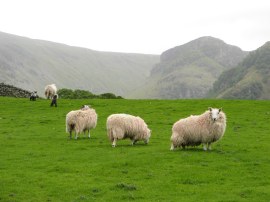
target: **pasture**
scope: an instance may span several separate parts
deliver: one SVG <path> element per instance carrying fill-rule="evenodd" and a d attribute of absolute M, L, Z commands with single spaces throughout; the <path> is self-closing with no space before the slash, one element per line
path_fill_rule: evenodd
<path fill-rule="evenodd" d="M 58 108 L 50 107 L 50 100 L 38 100 L 34 102 L 24 99 L 0 97 L 0 201 L 72 201 L 76 202 L 83 201 L 206 201 L 270 201 L 270 101 L 265 101 L 196 100 L 62 100 L 58 100 Z M 180 150 L 170 151 L 170 143 L 171 129 L 174 122 L 181 118 L 194 114 L 200 114 L 210 107 L 222 107 L 227 116 L 227 128 L 224 136 L 219 142 L 212 144 L 212 151 L 203 151 L 202 146 Z M 145 120 L 152 132 L 149 145 L 139 142 L 134 146 L 130 146 L 130 140 L 121 140 L 117 142 L 117 148 L 112 148 L 106 134 L 106 117 L 113 113 L 128 113 L 139 116 Z M 91 140 L 81 135 L 78 140 L 68 139 L 69 135 L 65 132 L 65 116 L 70 110 L 79 109 L 82 104 L 90 104 L 98 114 L 98 121 L 97 128 L 91 131 Z"/>

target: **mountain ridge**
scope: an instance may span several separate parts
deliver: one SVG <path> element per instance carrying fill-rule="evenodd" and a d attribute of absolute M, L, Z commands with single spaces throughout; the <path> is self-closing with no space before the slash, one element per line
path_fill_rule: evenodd
<path fill-rule="evenodd" d="M 205 97 L 207 93 L 212 86 L 213 83 L 224 70 L 232 68 L 240 62 L 247 54 L 247 52 L 243 51 L 238 47 L 227 44 L 221 40 L 216 38 L 207 36 L 208 37 L 201 37 L 179 46 L 177 46 L 162 53 L 160 59 L 160 63 L 156 64 L 154 68 L 152 69 L 150 77 L 144 86 L 136 90 L 130 97 L 151 98 L 155 98 L 159 99 L 164 98 L 168 99 L 191 98 L 201 98 Z"/>
<path fill-rule="evenodd" d="M 219 98 L 228 99 L 270 99 L 270 42 L 266 42 L 263 46 L 249 53 L 249 54 L 239 65 L 232 69 L 223 72 L 215 83 L 209 93 L 210 96 Z"/>
<path fill-rule="evenodd" d="M 0 32 L 0 72 L 2 76 L 0 82 L 4 82 L 15 86 L 19 86 L 30 91 L 37 90 L 40 95 L 43 96 L 44 87 L 48 84 L 55 83 L 58 88 L 64 88 L 88 90 L 94 93 L 98 94 L 110 92 L 123 96 L 128 92 L 140 85 L 150 73 L 153 65 L 159 61 L 159 55 L 153 55 L 130 53 L 121 53 L 94 51 L 90 49 L 71 46 L 63 44 L 27 38 Z"/>
<path fill-rule="evenodd" d="M 126 98 L 145 99 L 143 98 L 158 99 L 214 98 L 237 99 L 270 99 L 270 81 L 268 80 L 270 63 L 270 42 L 266 42 L 263 46 L 254 51 L 247 52 L 234 45 L 229 45 L 220 39 L 209 36 L 200 37 L 191 41 L 164 51 L 161 55 L 155 55 L 131 53 L 104 52 L 42 40 L 18 36 L 0 32 L 0 82 L 16 86 L 29 91 L 38 91 L 39 96 L 43 96 L 44 88 L 47 84 L 55 83 L 58 88 L 62 88 L 87 90 L 95 94 L 112 93 Z"/>

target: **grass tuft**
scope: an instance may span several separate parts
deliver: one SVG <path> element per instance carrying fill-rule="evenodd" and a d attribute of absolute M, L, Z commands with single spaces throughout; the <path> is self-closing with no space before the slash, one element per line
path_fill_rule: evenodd
<path fill-rule="evenodd" d="M 116 183 L 116 188 L 117 188 L 128 191 L 132 191 L 137 190 L 136 186 L 131 184 L 119 183 L 117 185 Z"/>

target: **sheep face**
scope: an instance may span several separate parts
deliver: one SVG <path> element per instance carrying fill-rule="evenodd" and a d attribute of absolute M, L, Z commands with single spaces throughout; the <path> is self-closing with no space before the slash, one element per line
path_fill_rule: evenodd
<path fill-rule="evenodd" d="M 214 120 L 214 123 L 217 119 L 218 120 L 220 115 L 221 109 L 218 109 L 209 107 L 210 115 L 210 116 L 213 122 Z"/>
<path fill-rule="evenodd" d="M 149 129 L 147 129 L 147 135 L 146 133 L 145 143 L 148 144 L 151 134 L 151 130 Z"/>
<path fill-rule="evenodd" d="M 81 110 L 86 110 L 91 108 L 87 105 L 83 105 L 81 108 Z"/>

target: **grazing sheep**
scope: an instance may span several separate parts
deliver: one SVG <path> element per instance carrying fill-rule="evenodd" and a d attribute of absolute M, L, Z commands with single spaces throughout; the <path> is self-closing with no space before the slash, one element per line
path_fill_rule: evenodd
<path fill-rule="evenodd" d="M 37 96 L 38 98 L 37 91 L 33 91 L 32 93 L 31 91 L 30 100 L 31 101 L 36 101 Z"/>
<path fill-rule="evenodd" d="M 109 138 L 112 143 L 112 146 L 115 147 L 116 145 L 116 141 L 122 139 L 128 138 L 132 141 L 132 145 L 136 143 L 136 142 L 140 140 L 144 140 L 145 144 L 148 144 L 150 136 L 151 136 L 151 131 L 149 130 L 147 125 L 142 118 L 126 114 L 111 114 L 107 119 L 107 134 Z"/>
<path fill-rule="evenodd" d="M 77 139 L 78 135 L 83 132 L 85 133 L 86 129 L 88 132 L 88 136 L 90 139 L 90 129 L 95 128 L 97 124 L 97 114 L 94 109 L 93 109 L 86 105 L 83 105 L 81 109 L 74 111 L 70 111 L 66 116 L 66 132 L 70 134 L 70 140 L 72 137 L 72 132 L 74 129 L 75 133 L 75 139 Z"/>
<path fill-rule="evenodd" d="M 220 139 L 224 134 L 226 127 L 226 115 L 219 109 L 214 108 L 210 108 L 206 112 L 200 115 L 191 116 L 187 118 L 181 119 L 174 124 L 172 128 L 171 145 L 171 150 L 174 150 L 174 148 L 179 147 L 185 148 L 187 146 L 197 146 L 203 143 L 204 147 L 203 146 L 204 150 L 211 150 L 211 143 L 216 141 Z"/>
<path fill-rule="evenodd" d="M 49 86 L 48 84 L 45 88 L 45 97 L 48 99 L 52 99 L 53 97 L 57 92 L 57 88 L 55 84 L 50 84 Z"/>

